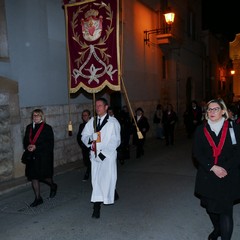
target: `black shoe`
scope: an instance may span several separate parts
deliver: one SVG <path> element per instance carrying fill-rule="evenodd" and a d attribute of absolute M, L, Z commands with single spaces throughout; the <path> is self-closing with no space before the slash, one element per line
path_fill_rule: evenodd
<path fill-rule="evenodd" d="M 56 195 L 58 186 L 56 186 L 58 185 L 54 183 L 52 187 L 51 188 L 49 198 L 54 198 Z"/>
<path fill-rule="evenodd" d="M 38 198 L 35 198 L 34 203 L 33 201 L 30 205 L 30 207 L 35 207 L 43 203 L 43 200 L 41 196 L 40 198 L 36 199 Z"/>
<path fill-rule="evenodd" d="M 99 219 L 100 217 L 100 213 L 101 203 L 99 202 L 95 202 L 94 205 L 93 209 L 94 209 L 93 213 L 92 214 L 92 218 L 94 218 Z"/>
<path fill-rule="evenodd" d="M 208 240 L 217 240 L 220 235 L 221 234 L 217 233 L 215 230 L 208 236 Z"/>
<path fill-rule="evenodd" d="M 83 177 L 82 181 L 87 181 L 89 178 L 89 173 L 85 173 L 84 178 Z"/>

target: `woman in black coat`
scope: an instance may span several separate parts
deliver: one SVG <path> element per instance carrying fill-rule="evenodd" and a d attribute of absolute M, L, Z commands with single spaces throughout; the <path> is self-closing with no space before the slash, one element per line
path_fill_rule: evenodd
<path fill-rule="evenodd" d="M 216 240 L 220 235 L 222 240 L 230 240 L 233 232 L 233 208 L 234 202 L 240 198 L 240 132 L 239 126 L 227 120 L 228 118 L 228 113 L 225 103 L 220 99 L 214 99 L 207 103 L 206 121 L 204 123 L 197 127 L 194 138 L 193 151 L 193 156 L 197 162 L 198 168 L 195 185 L 195 195 L 200 198 L 201 204 L 206 210 L 209 215 L 213 225 L 214 229 L 212 233 L 208 237 L 209 240 Z"/>
<path fill-rule="evenodd" d="M 133 144 L 136 145 L 136 158 L 140 158 L 143 154 L 144 156 L 144 146 L 147 132 L 149 131 L 150 127 L 147 117 L 144 116 L 144 112 L 142 108 L 140 108 L 140 107 L 136 109 L 136 114 L 135 118 L 137 125 L 138 129 L 141 133 L 143 137 L 144 138 L 139 138 L 138 135 L 136 127 L 134 123 L 133 130 Z"/>
<path fill-rule="evenodd" d="M 40 109 L 35 109 L 32 113 L 32 123 L 27 126 L 25 132 L 23 143 L 25 151 L 28 153 L 28 158 L 26 162 L 25 174 L 28 180 L 31 181 L 33 190 L 35 195 L 35 199 L 30 205 L 31 207 L 35 207 L 38 205 L 43 203 L 43 200 L 40 194 L 40 181 L 45 183 L 50 186 L 50 198 L 53 198 L 56 194 L 57 188 L 57 184 L 53 183 L 54 161 L 54 151 L 53 153 L 54 145 L 54 136 L 53 132 L 52 127 L 45 122 L 43 111 Z"/>
<path fill-rule="evenodd" d="M 173 145 L 174 143 L 174 137 L 175 129 L 175 125 L 178 119 L 177 115 L 173 108 L 173 105 L 171 104 L 167 104 L 166 108 L 167 109 L 163 111 L 162 121 L 165 137 L 166 145 L 168 146 L 169 144 Z"/>

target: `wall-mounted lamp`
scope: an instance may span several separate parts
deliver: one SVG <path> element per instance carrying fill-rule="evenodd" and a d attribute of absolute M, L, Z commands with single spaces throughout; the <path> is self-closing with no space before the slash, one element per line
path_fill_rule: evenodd
<path fill-rule="evenodd" d="M 166 27 L 150 30 L 145 30 L 144 32 L 145 36 L 144 41 L 146 45 L 150 40 L 149 37 L 151 34 L 162 35 L 170 34 L 171 32 L 172 24 L 174 23 L 175 13 L 168 9 L 169 10 L 164 13 L 165 21 L 167 23 Z"/>
<path fill-rule="evenodd" d="M 233 75 L 235 74 L 235 70 L 231 70 L 230 72 L 232 76 Z"/>

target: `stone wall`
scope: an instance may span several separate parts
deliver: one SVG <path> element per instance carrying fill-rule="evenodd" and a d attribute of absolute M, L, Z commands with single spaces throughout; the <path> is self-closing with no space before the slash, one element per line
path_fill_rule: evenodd
<path fill-rule="evenodd" d="M 21 151 L 18 145 L 20 137 L 19 135 L 20 131 L 20 116 L 19 112 L 18 89 L 18 84 L 15 82 L 5 78 L 0 78 L 0 181 L 5 181 L 18 176 L 15 173 L 22 170 L 21 166 L 19 170 L 17 164 L 15 167 L 15 160 L 18 156 L 17 152 Z"/>

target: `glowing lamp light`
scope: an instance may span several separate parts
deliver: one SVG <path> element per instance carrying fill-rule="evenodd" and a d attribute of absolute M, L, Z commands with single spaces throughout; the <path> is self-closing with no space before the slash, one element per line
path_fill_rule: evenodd
<path fill-rule="evenodd" d="M 174 22 L 175 15 L 176 14 L 172 12 L 168 12 L 164 14 L 165 19 L 166 23 L 170 25 Z"/>
<path fill-rule="evenodd" d="M 164 38 L 164 44 L 167 43 L 169 43 L 169 37 L 172 37 L 171 32 L 172 24 L 174 23 L 175 13 L 170 10 L 170 8 L 168 8 L 163 15 L 164 15 L 165 21 L 166 23 L 164 27 L 163 28 L 159 28 L 150 30 L 145 30 L 144 32 L 145 36 L 144 41 L 147 45 L 150 41 L 150 40 L 149 36 L 153 34 L 160 36 L 160 38 Z M 166 39 L 167 37 L 167 42 L 165 41 Z M 166 25 L 167 23 L 167 27 Z"/>

